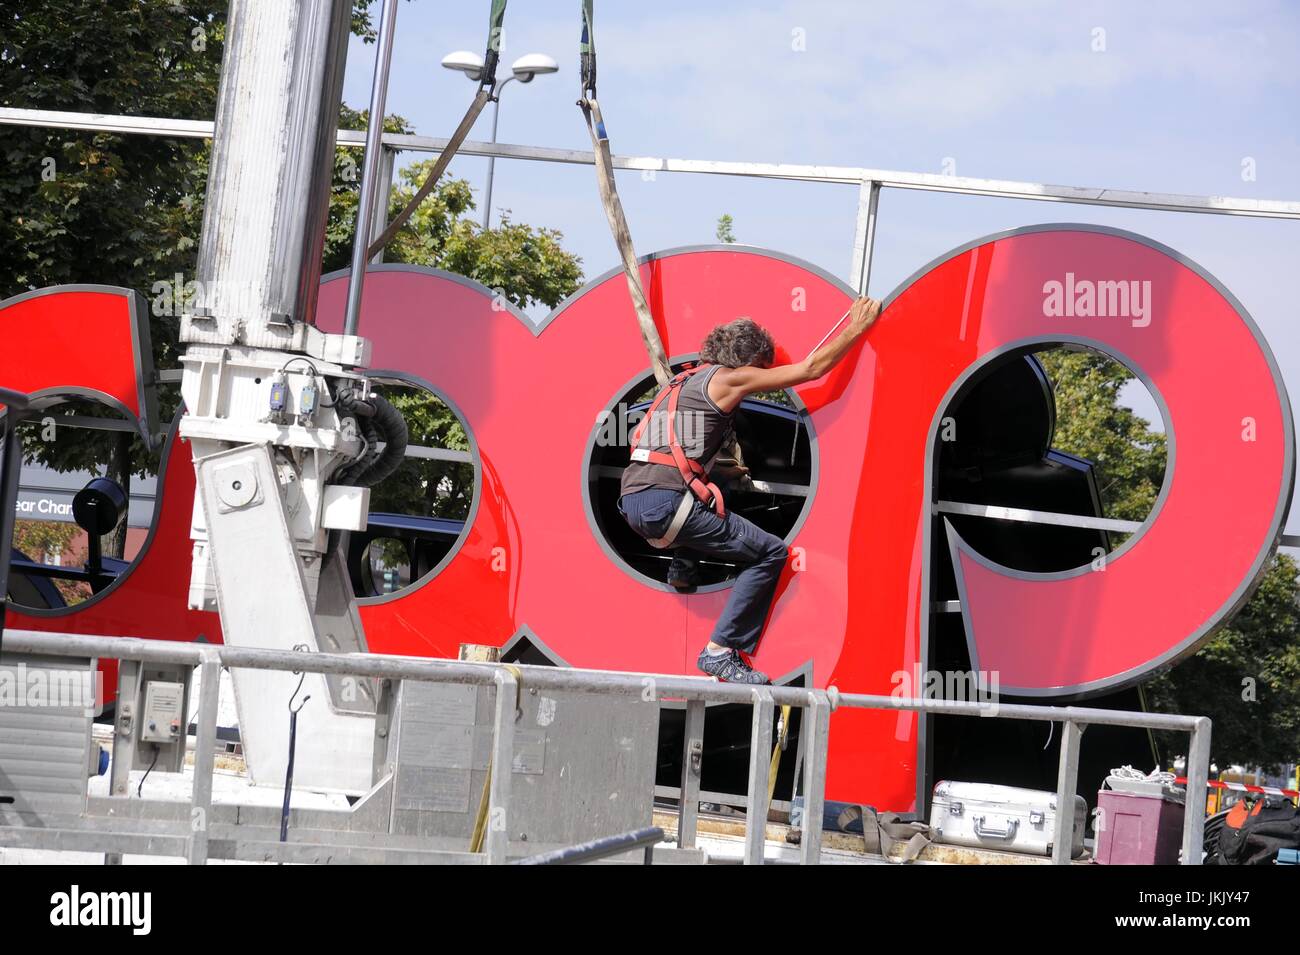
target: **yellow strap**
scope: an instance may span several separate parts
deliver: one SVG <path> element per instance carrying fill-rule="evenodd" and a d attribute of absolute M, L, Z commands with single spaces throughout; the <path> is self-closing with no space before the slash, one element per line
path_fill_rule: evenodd
<path fill-rule="evenodd" d="M 490 789 L 492 777 L 492 765 L 490 761 L 481 793 L 479 805 L 475 823 L 471 838 L 469 851 L 474 854 L 483 851 L 487 821 Z M 515 706 L 518 710 L 520 698 L 520 689 L 522 685 L 522 670 L 517 666 L 509 663 L 500 665 L 513 674 L 516 681 L 516 693 Z M 495 730 L 494 728 L 493 751 L 495 748 Z"/>
<path fill-rule="evenodd" d="M 777 742 L 774 748 L 770 763 L 768 787 L 768 802 L 772 800 L 776 784 L 782 753 L 788 739 L 790 719 L 792 707 L 784 704 L 781 708 L 781 727 Z"/>

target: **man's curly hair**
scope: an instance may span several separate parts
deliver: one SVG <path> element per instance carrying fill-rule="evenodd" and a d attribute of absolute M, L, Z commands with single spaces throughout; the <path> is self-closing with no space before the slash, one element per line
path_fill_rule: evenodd
<path fill-rule="evenodd" d="M 701 346 L 701 359 L 706 362 L 733 368 L 748 366 L 768 367 L 772 364 L 775 354 L 774 343 L 769 333 L 761 326 L 748 317 L 742 317 L 730 322 L 716 326 L 707 336 Z"/>

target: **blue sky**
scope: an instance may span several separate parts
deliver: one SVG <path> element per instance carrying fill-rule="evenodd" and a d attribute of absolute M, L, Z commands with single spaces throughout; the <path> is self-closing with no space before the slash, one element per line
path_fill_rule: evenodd
<path fill-rule="evenodd" d="M 1284 199 L 1300 199 L 1300 4 L 1292 0 L 1077 2 L 1026 0 L 867 2 L 614 2 L 597 0 L 600 97 L 616 154 L 863 166 L 959 175 L 1166 192 Z M 888 190 L 883 194 L 871 293 L 882 297 L 916 269 L 956 245 L 995 231 L 1038 222 L 1097 222 L 1136 231 L 1168 244 L 1206 267 L 1243 301 L 1272 345 L 1293 394 L 1300 394 L 1300 338 L 1295 277 L 1300 270 L 1300 222 L 1165 213 Z M 639 253 L 713 240 L 716 219 L 729 212 L 739 241 L 792 253 L 847 278 L 857 199 L 855 187 L 660 173 L 653 181 L 620 172 L 619 186 Z M 438 66 L 444 53 L 484 47 L 488 2 L 409 0 L 400 7 L 388 106 L 426 135 L 448 136 L 472 97 L 473 83 Z M 515 0 L 507 14 L 503 63 L 529 52 L 546 52 L 561 62 L 561 73 L 505 89 L 498 139 L 503 142 L 590 149 L 577 106 L 577 0 Z M 515 220 L 559 229 L 591 278 L 618 264 L 589 167 L 498 160 L 493 206 L 509 208 Z M 355 107 L 368 103 L 374 47 L 351 42 L 344 97 Z M 487 160 L 466 157 L 452 163 L 452 173 L 482 188 Z M 471 138 L 489 139 L 491 118 L 485 112 Z M 1253 160 L 1254 180 L 1242 178 L 1246 160 Z"/>

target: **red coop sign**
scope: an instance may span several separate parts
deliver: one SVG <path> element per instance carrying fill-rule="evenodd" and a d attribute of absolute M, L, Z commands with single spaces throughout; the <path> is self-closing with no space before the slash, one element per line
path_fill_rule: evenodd
<path fill-rule="evenodd" d="M 884 316 L 856 351 L 826 378 L 797 389 L 794 403 L 813 455 L 806 499 L 787 536 L 793 554 L 754 663 L 769 674 L 846 692 L 891 694 L 901 674 L 928 668 L 939 560 L 952 563 L 972 668 L 998 674 L 1001 693 L 1037 698 L 1072 697 L 1127 686 L 1190 652 L 1244 601 L 1276 546 L 1291 497 L 1294 451 L 1289 402 L 1269 349 L 1241 305 L 1209 275 L 1171 250 L 1134 234 L 1070 224 L 1020 229 L 966 245 L 923 268 L 888 299 Z M 508 645 L 524 636 L 559 665 L 688 674 L 728 595 L 725 583 L 680 595 L 622 560 L 606 533 L 591 461 L 611 409 L 649 375 L 623 277 L 615 272 L 588 285 L 537 326 L 473 281 L 425 269 L 382 265 L 366 278 L 361 329 L 374 343 L 374 370 L 430 388 L 459 415 L 470 438 L 477 483 L 472 510 L 457 544 L 435 571 L 402 593 L 362 601 L 361 614 L 370 651 L 454 658 L 461 643 Z M 1169 460 L 1163 488 L 1147 521 L 1103 562 L 1043 574 L 1012 570 L 979 553 L 937 509 L 936 472 L 947 412 L 985 371 L 1008 357 L 1062 342 L 1089 347 L 1121 361 L 1145 383 L 1164 415 Z M 665 252 L 644 261 L 643 280 L 669 356 L 689 358 L 713 324 L 746 314 L 767 327 L 788 355 L 805 355 L 854 297 L 846 285 L 812 266 L 772 253 L 723 247 Z M 36 392 L 90 392 L 137 413 L 151 370 L 141 365 L 139 310 L 123 290 L 56 290 L 3 303 L 3 384 Z M 104 593 L 67 612 L 13 613 L 11 626 L 169 639 L 220 639 L 215 615 L 186 611 L 193 477 L 186 448 L 171 442 L 151 538 L 138 562 Z M 920 726 L 911 712 L 839 709 L 831 719 L 828 797 L 902 810 L 914 807 L 922 780 Z M 335 276 L 323 282 L 318 323 L 340 331 L 348 280 Z"/>

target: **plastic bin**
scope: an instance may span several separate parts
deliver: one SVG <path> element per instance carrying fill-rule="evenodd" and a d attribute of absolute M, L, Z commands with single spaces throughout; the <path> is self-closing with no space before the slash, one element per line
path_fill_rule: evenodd
<path fill-rule="evenodd" d="M 1098 863 L 1116 865 L 1155 865 L 1178 864 L 1184 818 L 1184 805 L 1164 793 L 1119 791 L 1112 789 L 1102 789 L 1097 796 L 1099 809 L 1095 858 Z"/>

